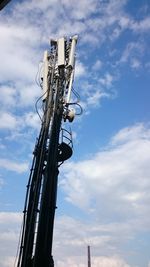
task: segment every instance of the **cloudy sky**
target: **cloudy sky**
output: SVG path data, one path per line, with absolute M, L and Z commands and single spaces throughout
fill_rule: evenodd
M 32 153 L 40 125 L 40 121 L 35 111 L 35 102 L 42 92 L 37 83 L 37 73 L 43 57 L 44 50 L 49 48 L 49 38 L 58 38 L 64 36 L 79 35 L 77 50 L 76 75 L 74 86 L 80 95 L 84 111 L 82 116 L 76 118 L 72 125 L 72 129 L 74 133 L 74 156 L 61 167 L 59 178 L 58 193 L 58 207 L 56 217 L 53 250 L 56 267 L 87 267 L 87 245 L 91 245 L 92 267 L 150 267 L 150 256 L 149 252 L 150 236 L 150 117 L 149 111 L 150 87 L 150 54 L 149 50 L 150 36 L 150 0 L 81 0 L 77 2 L 73 0 L 13 0 L 0 13 L 0 111 L 1 115 L 0 122 L 0 251 L 0 267 L 14 267 L 15 258 L 20 231 L 26 186 L 32 159 Z

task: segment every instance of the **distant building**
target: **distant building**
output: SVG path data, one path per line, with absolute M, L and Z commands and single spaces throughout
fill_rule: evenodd
M 12 0 L 0 0 L 0 10 L 1 10 Z

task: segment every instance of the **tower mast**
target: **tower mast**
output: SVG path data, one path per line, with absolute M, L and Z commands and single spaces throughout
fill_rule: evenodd
M 24 210 L 23 222 L 19 254 L 18 257 L 17 267 L 53 267 L 54 263 L 52 254 L 53 232 L 57 193 L 57 182 L 59 171 L 59 166 L 72 155 L 72 133 L 63 128 L 63 123 L 67 121 L 72 122 L 75 115 L 74 109 L 70 108 L 71 102 L 71 96 L 75 65 L 75 49 L 77 41 L 77 36 L 73 36 L 68 40 L 64 37 L 57 40 L 51 40 L 51 50 L 44 52 L 42 85 L 43 93 L 42 97 L 43 107 L 43 114 L 40 133 L 33 154 L 33 160 L 27 188 Z

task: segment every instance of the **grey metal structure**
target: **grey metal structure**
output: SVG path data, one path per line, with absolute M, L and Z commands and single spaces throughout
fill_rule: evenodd
M 71 105 L 76 103 L 71 103 L 71 96 L 75 64 L 75 49 L 77 41 L 77 36 L 74 36 L 69 39 L 64 38 L 60 38 L 57 40 L 51 40 L 51 47 L 50 51 L 45 51 L 44 54 L 43 66 L 42 85 L 43 93 L 42 97 L 43 107 L 43 114 L 40 133 L 35 147 L 32 165 L 28 183 L 24 209 L 23 223 L 20 244 L 20 248 L 18 258 L 17 267 L 53 267 L 54 263 L 52 255 L 53 231 L 57 192 L 57 182 L 59 170 L 59 166 L 72 155 L 72 136 L 70 132 L 62 128 L 62 123 L 67 121 L 72 122 L 75 115 L 74 109 L 71 108 Z

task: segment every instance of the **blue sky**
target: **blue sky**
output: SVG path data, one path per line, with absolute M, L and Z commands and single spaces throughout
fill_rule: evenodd
M 24 1 L 12 1 L 1 11 L 0 22 L 0 90 L 1 94 L 0 103 L 1 118 L 0 125 L 0 267 L 13 267 L 16 253 L 27 181 L 32 160 L 32 153 L 40 125 L 40 121 L 35 111 L 35 102 L 42 93 L 36 82 L 36 74 L 43 58 L 44 49 L 49 49 L 49 39 L 79 34 L 77 49 L 76 72 L 74 87 L 81 97 L 81 103 L 84 111 L 82 116 L 75 119 L 71 126 L 74 134 L 74 153 L 72 158 L 62 166 L 60 170 L 58 190 L 58 207 L 56 216 L 53 251 L 56 266 L 83 267 L 87 265 L 86 252 L 87 245 L 91 244 L 92 262 L 92 267 L 150 267 L 149 245 L 150 241 L 150 199 L 149 195 L 150 187 L 150 116 L 149 112 L 150 86 L 150 54 L 149 50 L 150 36 L 150 4 L 148 0 L 81 0 L 79 4 L 72 0 L 38 0 Z

